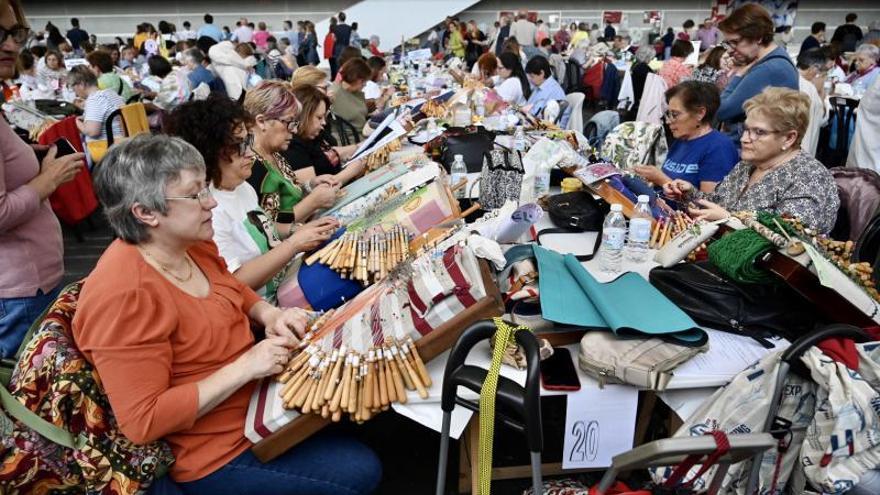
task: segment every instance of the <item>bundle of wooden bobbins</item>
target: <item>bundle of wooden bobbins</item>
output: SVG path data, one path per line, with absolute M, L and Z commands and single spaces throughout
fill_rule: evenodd
M 283 385 L 280 392 L 285 408 L 298 410 L 304 414 L 317 414 L 336 422 L 346 413 L 356 422 L 366 421 L 377 413 L 388 409 L 393 402 L 405 404 L 407 400 L 407 390 L 415 390 L 423 400 L 428 397 L 427 388 L 432 386 L 432 381 L 426 367 L 411 338 L 398 340 L 388 336 L 365 352 L 357 352 L 344 345 L 327 350 L 321 348 L 319 343 L 328 333 L 338 329 L 350 313 L 363 309 L 357 307 L 324 314 L 312 324 L 296 355 L 289 362 L 286 369 L 277 378 Z
M 409 256 L 409 234 L 403 226 L 396 225 L 389 230 L 372 229 L 356 232 L 348 231 L 305 259 L 305 264 L 310 265 L 318 262 L 326 265 L 343 277 L 359 281 L 366 285 L 382 279 L 400 263 Z
M 683 212 L 675 211 L 670 215 L 659 219 L 655 221 L 653 227 L 649 245 L 649 248 L 660 249 L 682 232 L 695 225 L 695 221 Z M 705 249 L 705 244 L 696 250 Z
M 388 163 L 392 152 L 400 151 L 402 148 L 401 139 L 396 139 L 376 150 L 366 158 L 366 172 L 370 172 L 375 170 Z

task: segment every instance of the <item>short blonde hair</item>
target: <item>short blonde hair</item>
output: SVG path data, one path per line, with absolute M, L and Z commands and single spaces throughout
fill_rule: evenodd
M 783 132 L 797 131 L 796 148 L 800 145 L 809 123 L 810 103 L 809 97 L 800 91 L 779 87 L 768 87 L 763 91 L 745 102 L 743 107 L 747 116 L 757 114 L 763 116 L 772 123 L 774 131 Z
M 291 83 L 294 91 L 304 86 L 317 86 L 328 79 L 328 74 L 320 69 L 310 65 L 306 65 L 300 67 L 295 70 L 292 76 Z
M 289 83 L 275 80 L 264 80 L 246 93 L 243 106 L 248 113 L 254 117 L 261 115 L 268 119 L 277 119 L 291 109 L 298 115 L 300 111 L 300 105 L 295 96 Z

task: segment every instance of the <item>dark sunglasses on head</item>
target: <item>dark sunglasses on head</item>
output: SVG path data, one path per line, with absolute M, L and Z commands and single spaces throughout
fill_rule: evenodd
M 20 25 L 16 25 L 9 28 L 0 27 L 0 43 L 4 42 L 11 36 L 14 42 L 18 44 L 24 43 L 28 38 L 30 34 L 30 28 Z

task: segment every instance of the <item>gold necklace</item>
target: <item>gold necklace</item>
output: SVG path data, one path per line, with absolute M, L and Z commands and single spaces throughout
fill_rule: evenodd
M 151 253 L 144 248 L 138 248 L 142 253 L 156 264 L 162 271 L 181 283 L 186 283 L 192 278 L 194 271 L 189 256 L 185 255 L 186 263 L 189 269 L 189 273 L 184 277 L 179 276 L 174 273 L 162 263 L 155 258 Z

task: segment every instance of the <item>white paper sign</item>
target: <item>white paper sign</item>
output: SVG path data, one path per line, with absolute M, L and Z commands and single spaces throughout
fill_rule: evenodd
M 425 49 L 419 49 L 411 51 L 406 53 L 407 60 L 412 61 L 417 61 L 428 60 L 432 57 L 432 53 L 430 47 Z
M 638 398 L 638 391 L 634 387 L 619 385 L 608 385 L 603 389 L 599 389 L 594 383 L 584 382 L 581 391 L 568 394 L 562 469 L 599 468 L 610 467 L 613 456 L 630 450 L 633 445 Z

